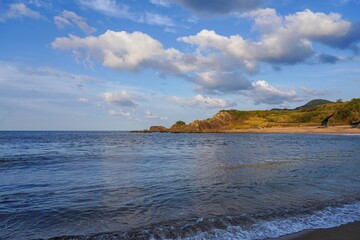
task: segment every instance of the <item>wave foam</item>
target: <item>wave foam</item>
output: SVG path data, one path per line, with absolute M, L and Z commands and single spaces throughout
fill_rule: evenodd
M 207 232 L 202 232 L 195 235 L 182 238 L 177 239 L 191 240 L 206 239 L 212 240 L 221 239 L 234 240 L 232 239 L 250 240 L 254 240 L 272 238 L 276 238 L 282 236 L 299 232 L 305 230 L 336 227 L 348 223 L 356 221 L 360 221 L 360 203 L 356 203 L 352 204 L 348 204 L 341 207 L 329 207 L 311 214 L 282 218 L 271 220 L 260 220 L 255 223 L 245 227 L 239 226 L 228 226 L 227 229 L 213 229 Z

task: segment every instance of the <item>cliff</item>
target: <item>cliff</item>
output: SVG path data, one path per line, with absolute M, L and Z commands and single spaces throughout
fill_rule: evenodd
M 279 127 L 290 127 L 333 126 L 346 125 L 359 126 L 360 120 L 360 98 L 346 102 L 329 102 L 319 101 L 318 104 L 308 104 L 307 107 L 302 107 L 291 110 L 284 109 L 264 110 L 249 111 L 229 110 L 222 110 L 209 119 L 203 120 L 196 120 L 188 124 L 181 121 L 179 121 L 169 128 L 161 127 L 151 127 L 150 132 L 221 132 L 234 131 L 244 129 L 255 129 Z

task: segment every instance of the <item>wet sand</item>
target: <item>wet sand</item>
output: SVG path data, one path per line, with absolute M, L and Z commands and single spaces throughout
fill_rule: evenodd
M 228 130 L 224 132 L 235 133 L 298 133 L 319 134 L 360 134 L 360 128 L 354 128 L 350 126 L 345 126 L 323 127 L 316 127 L 312 126 L 314 127 L 284 127 L 262 128 L 256 128 L 244 129 Z
M 327 229 L 321 229 L 304 231 L 299 233 L 294 234 L 285 236 L 275 239 L 273 240 L 359 240 L 360 238 L 360 222 L 355 222 L 347 224 L 341 226 Z

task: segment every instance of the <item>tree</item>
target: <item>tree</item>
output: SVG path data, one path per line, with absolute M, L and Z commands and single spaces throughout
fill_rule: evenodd
M 175 125 L 178 126 L 182 126 L 187 124 L 183 121 L 180 120 L 176 122 Z

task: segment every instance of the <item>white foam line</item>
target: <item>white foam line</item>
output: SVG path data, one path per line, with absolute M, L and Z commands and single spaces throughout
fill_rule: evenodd
M 360 203 L 355 203 L 342 206 L 343 207 L 330 207 L 320 211 L 310 214 L 285 218 L 277 219 L 269 221 L 261 220 L 249 227 L 233 226 L 228 226 L 226 230 L 218 229 L 214 229 L 209 232 L 201 232 L 194 236 L 183 238 L 185 240 L 202 240 L 206 239 L 213 240 L 221 239 L 232 240 L 257 240 L 271 238 L 276 238 L 284 235 L 296 233 L 304 230 L 326 228 L 336 227 L 348 223 L 356 221 L 360 221 Z

